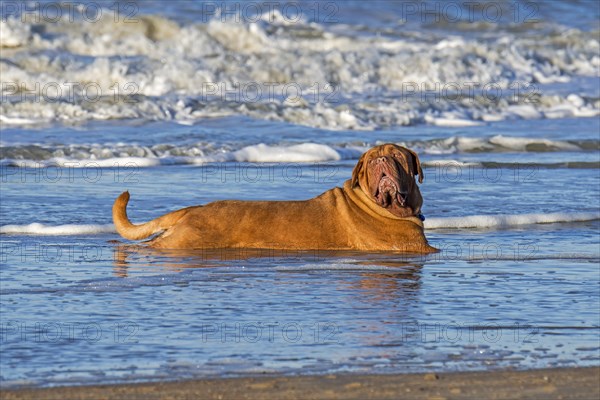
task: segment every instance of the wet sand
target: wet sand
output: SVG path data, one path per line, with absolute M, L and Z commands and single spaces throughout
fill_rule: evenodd
M 3 400 L 20 399 L 55 399 L 59 400 L 78 399 L 124 399 L 137 400 L 168 399 L 236 399 L 399 399 L 426 399 L 430 400 L 459 399 L 479 400 L 484 399 L 600 399 L 600 367 L 513 371 L 471 372 L 382 375 L 339 375 L 253 378 L 210 379 L 189 381 L 76 387 L 63 387 L 40 389 L 2 390 L 0 396 Z

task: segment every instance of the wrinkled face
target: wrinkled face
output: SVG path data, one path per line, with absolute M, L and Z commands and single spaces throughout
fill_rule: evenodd
M 406 217 L 416 215 L 420 213 L 422 202 L 422 197 L 414 177 L 419 174 L 419 182 L 423 182 L 423 174 L 418 156 L 412 151 L 404 147 L 392 144 L 384 144 L 371 149 L 362 155 L 352 174 L 352 187 L 358 186 L 376 203 L 398 217 Z

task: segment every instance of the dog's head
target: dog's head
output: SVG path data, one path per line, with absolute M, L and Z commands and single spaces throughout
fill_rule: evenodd
M 377 204 L 398 217 L 407 217 L 419 214 L 422 206 L 422 197 L 414 177 L 419 175 L 419 183 L 423 182 L 423 174 L 420 162 L 416 153 L 404 147 L 393 144 L 385 144 L 372 148 L 362 155 L 353 171 L 351 183 L 352 187 L 358 186 Z

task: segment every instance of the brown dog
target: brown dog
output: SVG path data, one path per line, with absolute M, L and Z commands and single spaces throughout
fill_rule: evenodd
M 419 182 L 423 181 L 423 173 L 418 156 L 411 150 L 392 144 L 384 144 L 371 149 L 362 155 L 353 171 L 351 180 L 346 181 L 343 188 L 336 187 L 312 199 L 304 201 L 219 201 L 200 206 L 189 207 L 169 213 L 144 224 L 134 225 L 127 218 L 126 207 L 130 197 L 128 192 L 121 193 L 113 205 L 113 219 L 118 233 L 125 238 L 133 240 L 144 239 L 155 234 L 160 234 L 146 243 L 155 248 L 173 249 L 248 248 L 312 250 L 316 249 L 378 251 L 396 251 L 426 253 L 437 251 L 426 241 L 420 216 L 422 198 L 414 176 L 419 175 Z

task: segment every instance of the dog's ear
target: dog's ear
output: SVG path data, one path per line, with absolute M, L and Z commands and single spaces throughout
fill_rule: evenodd
M 414 173 L 414 175 L 419 175 L 418 183 L 422 183 L 424 179 L 424 176 L 419 158 L 417 154 L 413 151 L 409 149 L 405 149 L 412 155 L 412 163 L 411 163 Z
M 364 173 L 363 170 L 363 165 L 366 158 L 366 153 L 364 153 L 360 158 L 353 170 L 351 180 L 351 187 L 353 188 L 359 185 L 360 175 Z

